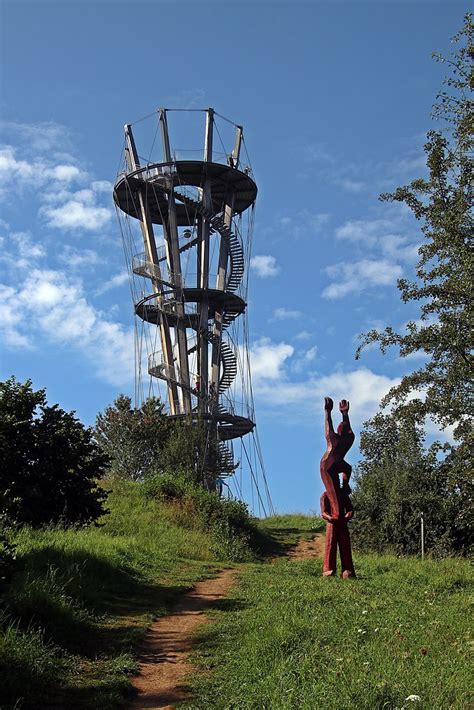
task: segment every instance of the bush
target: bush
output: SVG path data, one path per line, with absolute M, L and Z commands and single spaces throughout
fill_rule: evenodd
M 187 492 L 194 488 L 192 480 L 185 471 L 179 471 L 175 474 L 167 473 L 156 473 L 146 478 L 144 484 L 144 491 L 147 497 L 153 498 L 164 501 L 183 500 Z
M 91 430 L 84 427 L 74 414 L 65 412 L 56 405 L 47 406 L 45 390 L 33 391 L 30 379 L 23 385 L 12 378 L 0 384 L 0 493 L 2 497 L 2 511 L 11 522 L 37 526 L 50 523 L 83 524 L 95 520 L 104 513 L 103 504 L 107 494 L 97 486 L 96 480 L 102 476 L 107 460 L 94 441 Z
M 16 558 L 16 547 L 12 541 L 11 536 L 11 531 L 5 522 L 5 518 L 0 518 L 0 586 L 4 583 L 9 581 L 13 571 Z
M 252 559 L 260 548 L 260 532 L 250 516 L 246 504 L 240 501 L 222 499 L 216 492 L 207 490 L 195 482 L 183 471 L 179 471 L 175 474 L 166 473 L 152 475 L 145 481 L 144 488 L 145 495 L 174 504 L 173 514 L 185 525 L 197 525 L 199 529 L 211 532 L 214 542 L 212 549 L 218 558 L 236 561 L 246 561 Z

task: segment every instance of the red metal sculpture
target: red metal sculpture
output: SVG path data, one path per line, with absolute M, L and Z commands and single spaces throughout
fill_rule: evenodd
M 339 409 L 342 415 L 342 421 L 335 432 L 333 426 L 331 414 L 333 407 L 333 400 L 329 397 L 325 397 L 325 433 L 327 444 L 327 449 L 321 460 L 320 469 L 321 477 L 326 490 L 321 497 L 321 514 L 327 524 L 326 533 L 326 543 L 323 570 L 323 576 L 332 576 L 336 575 L 337 548 L 339 547 L 342 569 L 342 578 L 356 577 L 352 559 L 348 522 L 353 516 L 353 508 L 350 498 L 351 489 L 349 484 L 352 468 L 343 458 L 354 442 L 355 436 L 351 428 L 349 417 L 349 402 L 343 399 L 339 404 Z M 342 485 L 339 477 L 342 473 Z

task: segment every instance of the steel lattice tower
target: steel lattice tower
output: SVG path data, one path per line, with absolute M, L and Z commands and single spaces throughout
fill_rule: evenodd
M 204 141 L 200 159 L 180 159 L 172 149 L 168 124 L 169 109 L 162 108 L 154 114 L 161 140 L 162 159 L 157 162 L 144 161 L 139 157 L 131 124 L 125 126 L 124 169 L 118 176 L 113 192 L 131 273 L 135 313 L 141 323 L 137 357 L 140 362 L 145 347 L 147 351 L 147 371 L 151 378 L 165 383 L 170 418 L 205 423 L 210 436 L 217 440 L 217 462 L 207 461 L 205 466 L 210 470 L 217 465 L 219 479 L 232 475 L 237 465 L 234 459 L 233 442 L 253 432 L 255 427 L 245 318 L 247 278 L 253 222 L 253 211 L 257 190 L 250 166 L 242 163 L 243 128 L 233 123 L 233 146 L 229 152 L 214 150 L 216 114 L 212 108 L 205 110 Z M 137 253 L 138 242 L 142 243 L 141 253 Z

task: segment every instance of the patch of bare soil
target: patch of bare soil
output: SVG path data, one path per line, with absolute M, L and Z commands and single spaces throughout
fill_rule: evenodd
M 321 533 L 317 533 L 312 540 L 307 540 L 303 539 L 299 541 L 297 545 L 288 552 L 288 558 L 295 560 L 299 560 L 313 558 L 321 558 L 324 556 L 325 536 Z
M 193 670 L 192 664 L 188 661 L 197 627 L 209 621 L 206 612 L 219 600 L 225 597 L 235 580 L 236 569 L 227 569 L 220 572 L 217 577 L 197 583 L 192 590 L 181 597 L 168 616 L 162 617 L 153 622 L 145 640 L 139 657 L 140 671 L 132 684 L 138 693 L 128 707 L 132 710 L 174 708 L 175 704 L 188 697 L 184 684 L 186 678 Z

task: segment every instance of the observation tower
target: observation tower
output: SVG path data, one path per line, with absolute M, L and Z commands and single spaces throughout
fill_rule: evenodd
M 130 275 L 136 322 L 136 404 L 151 395 L 159 394 L 167 404 L 169 417 L 175 421 L 183 420 L 204 426 L 209 444 L 202 466 L 202 481 L 210 487 L 233 486 L 239 496 L 236 472 L 245 459 L 248 463 L 259 506 L 266 512 L 272 509 L 256 432 L 250 374 L 246 311 L 248 271 L 257 188 L 246 150 L 242 127 L 220 116 L 213 109 L 185 111 L 162 108 L 139 122 L 125 125 L 123 162 L 113 191 Z M 175 147 L 185 143 L 197 125 L 200 149 Z M 145 146 L 135 140 L 140 130 L 144 135 Z M 148 121 L 148 131 L 141 130 Z

